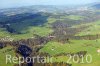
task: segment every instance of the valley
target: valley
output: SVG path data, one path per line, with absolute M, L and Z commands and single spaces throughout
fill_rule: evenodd
M 84 7 L 72 8 L 70 9 L 66 7 L 62 8 L 55 6 L 31 6 L 29 7 L 24 7 L 8 9 L 1 9 L 0 12 L 0 54 L 0 66 L 19 66 L 18 63 L 14 64 L 8 63 L 7 65 L 4 61 L 7 54 L 11 54 L 12 56 L 23 57 L 28 57 L 40 55 L 41 56 L 49 56 L 53 58 L 53 62 L 52 60 L 54 66 L 61 63 L 62 64 L 64 63 L 65 65 L 63 65 L 64 66 L 67 64 L 67 66 L 100 66 L 100 51 L 99 53 L 100 47 L 100 11 L 99 9 L 95 9 L 91 7 L 87 7 L 87 9 L 85 9 L 85 6 L 82 10 L 81 8 Z M 72 55 L 72 57 L 76 54 L 79 58 L 78 62 L 74 63 L 73 60 L 74 59 L 69 60 L 71 61 L 71 63 L 67 62 Z M 74 61 L 77 61 L 77 57 L 74 57 L 75 59 Z M 25 65 L 22 64 L 21 66 L 27 66 L 26 62 Z M 33 65 L 37 66 L 39 64 L 35 63 Z M 82 58 L 84 62 L 82 63 L 81 64 Z M 47 66 L 51 63 L 47 63 L 47 65 L 45 64 Z M 40 66 L 45 66 L 41 64 L 40 64 Z M 11 41 L 7 39 L 12 39 Z M 89 55 L 89 58 L 86 57 Z M 57 66 L 62 66 L 60 65 Z M 92 61 L 91 59 L 92 57 Z

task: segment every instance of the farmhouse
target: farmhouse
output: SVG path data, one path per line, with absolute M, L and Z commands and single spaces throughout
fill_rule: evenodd
M 98 49 L 97 52 L 100 53 L 100 49 Z

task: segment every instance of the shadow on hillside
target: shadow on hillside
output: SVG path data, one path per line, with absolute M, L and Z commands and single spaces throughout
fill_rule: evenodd
M 50 15 L 48 15 L 44 13 L 38 13 L 34 14 L 30 13 L 26 13 L 22 14 L 19 14 L 12 16 L 7 17 L 9 16 L 5 16 L 9 19 L 7 19 L 0 21 L 0 25 L 2 25 L 2 27 L 7 29 L 8 32 L 13 33 L 21 34 L 21 31 L 26 30 L 28 27 L 33 26 L 42 26 L 46 23 L 49 16 Z

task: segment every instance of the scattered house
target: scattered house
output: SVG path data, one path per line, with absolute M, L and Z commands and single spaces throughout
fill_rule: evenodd
M 8 24 L 5 24 L 9 26 L 10 26 L 9 22 Z
M 100 49 L 97 50 L 98 55 L 100 55 Z
M 67 32 L 65 31 L 62 32 L 64 33 L 62 34 L 67 35 Z
M 50 49 L 53 51 L 54 51 L 54 48 Z
M 55 38 L 55 36 L 48 36 L 48 38 Z
M 30 37 L 33 39 L 35 37 Z
M 100 49 L 98 49 L 97 52 L 100 53 Z

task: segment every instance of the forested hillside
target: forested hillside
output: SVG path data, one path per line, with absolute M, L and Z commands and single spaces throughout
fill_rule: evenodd
M 83 6 L 70 8 L 68 7 L 51 6 L 47 5 L 49 6 L 33 6 L 16 8 L 6 9 L 1 9 L 0 12 L 0 54 L 0 66 L 20 66 L 16 63 L 17 64 L 10 64 L 12 63 L 5 64 L 5 58 L 6 54 L 11 54 L 12 56 L 19 57 L 30 57 L 39 55 L 40 56 L 48 56 L 52 57 L 53 61 L 52 62 L 54 63 L 43 63 L 45 64 L 32 63 L 26 64 L 28 63 L 22 63 L 21 66 L 30 66 L 30 64 L 34 66 L 77 66 L 100 66 L 100 10 L 98 9 L 96 9 L 92 6 Z M 71 57 L 74 57 L 74 62 L 73 62 L 73 58 L 70 61 L 72 62 L 67 62 L 67 60 Z M 100 7 L 98 4 L 94 5 L 94 6 L 99 8 Z M 77 57 L 75 57 L 73 56 L 77 55 Z M 76 63 L 74 63 L 75 62 L 76 60 Z M 92 57 L 92 61 L 91 59 Z M 2 62 L 1 60 L 2 58 Z M 82 62 L 83 60 L 83 64 Z

